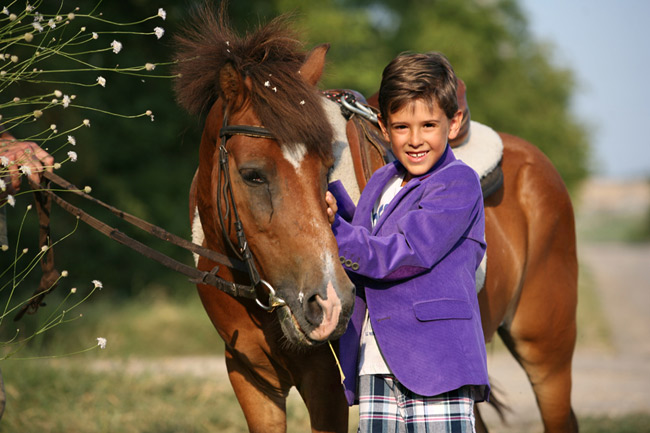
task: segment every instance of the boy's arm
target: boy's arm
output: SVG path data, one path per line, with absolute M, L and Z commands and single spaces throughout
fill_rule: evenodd
M 404 213 L 397 222 L 397 231 L 388 236 L 373 236 L 365 227 L 353 226 L 338 216 L 331 226 L 338 242 L 340 255 L 357 265 L 345 268 L 349 271 L 373 279 L 386 280 L 398 280 L 412 277 L 430 269 L 443 258 L 464 238 L 471 238 L 484 245 L 483 232 L 483 211 L 480 184 L 473 171 L 467 176 L 467 166 L 460 169 L 446 170 L 437 183 L 421 186 L 427 188 L 417 208 Z

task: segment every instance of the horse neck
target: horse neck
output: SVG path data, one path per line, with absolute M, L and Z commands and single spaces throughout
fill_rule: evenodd
M 340 180 L 354 203 L 357 203 L 360 195 L 360 189 L 356 179 L 353 162 L 346 130 L 347 122 L 341 114 L 340 107 L 337 103 L 323 97 L 323 105 L 328 119 L 332 126 L 334 133 L 333 152 L 334 160 L 334 164 L 330 172 L 329 182 Z

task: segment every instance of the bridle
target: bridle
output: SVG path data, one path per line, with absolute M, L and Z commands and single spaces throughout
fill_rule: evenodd
M 255 138 L 277 139 L 268 129 L 263 127 L 244 125 L 228 125 L 228 117 L 226 112 L 219 135 L 220 139 L 218 177 L 216 202 L 218 215 L 223 237 L 227 242 L 230 248 L 245 265 L 253 288 L 261 284 L 269 291 L 269 302 L 266 306 L 256 296 L 255 300 L 259 306 L 268 311 L 272 311 L 277 307 L 286 305 L 285 301 L 277 295 L 272 286 L 266 281 L 261 279 L 255 265 L 252 253 L 247 242 L 242 223 L 235 203 L 229 171 L 229 154 L 226 146 L 228 139 L 235 135 L 240 135 Z M 226 221 L 230 215 L 229 203 L 232 203 L 232 212 L 236 234 L 237 246 L 232 243 L 226 227 Z M 225 210 L 222 209 L 222 197 L 225 204 Z
M 193 283 L 210 285 L 232 296 L 253 299 L 260 307 L 269 312 L 286 305 L 285 301 L 279 297 L 270 283 L 261 279 L 255 265 L 253 256 L 248 244 L 234 199 L 228 167 L 229 161 L 226 145 L 228 138 L 237 135 L 259 138 L 275 139 L 274 135 L 266 128 L 246 125 L 227 125 L 227 115 L 224 119 L 220 133 L 218 194 L 223 195 L 223 208 L 221 197 L 217 197 L 217 209 L 222 232 L 230 248 L 237 257 L 232 258 L 179 237 L 163 229 L 105 203 L 95 198 L 59 176 L 50 172 L 43 172 L 43 177 L 48 181 L 46 186 L 31 184 L 36 197 L 40 229 L 40 242 L 45 245 L 49 240 L 50 209 L 52 200 L 62 208 L 104 235 L 173 270 L 188 276 Z M 203 271 L 178 261 L 132 238 L 120 231 L 97 219 L 58 196 L 48 186 L 53 183 L 106 209 L 121 219 L 158 238 L 199 255 L 219 264 L 210 271 Z M 54 267 L 53 248 L 49 248 L 41 260 L 43 275 L 39 286 L 30 302 L 24 305 L 18 313 L 15 320 L 19 320 L 28 310 L 33 314 L 42 303 L 44 297 L 56 287 L 58 272 Z M 244 285 L 226 280 L 216 275 L 221 264 L 231 269 L 248 273 L 251 285 Z M 237 241 L 236 247 L 230 239 L 226 225 L 232 208 Z M 261 284 L 268 292 L 268 303 L 264 304 L 258 297 L 258 288 Z

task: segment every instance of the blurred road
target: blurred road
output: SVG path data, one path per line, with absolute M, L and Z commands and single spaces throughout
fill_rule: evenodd
M 587 267 L 593 276 L 612 338 L 613 351 L 579 346 L 575 353 L 573 369 L 573 406 L 578 416 L 614 416 L 638 412 L 650 413 L 650 401 L 647 396 L 650 385 L 650 277 L 650 245 L 596 244 L 584 244 L 579 246 L 580 265 Z M 508 433 L 513 432 L 539 432 L 543 431 L 532 392 L 523 371 L 509 355 L 501 353 L 488 355 L 489 370 L 495 384 L 502 390 L 500 394 L 513 411 L 507 415 L 510 426 L 503 426 L 493 410 L 486 407 L 483 411 L 491 431 Z

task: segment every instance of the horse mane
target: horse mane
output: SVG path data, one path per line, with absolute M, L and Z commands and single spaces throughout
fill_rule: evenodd
M 323 158 L 331 157 L 333 132 L 322 105 L 322 98 L 318 89 L 301 78 L 299 71 L 306 58 L 306 53 L 291 26 L 291 15 L 282 15 L 240 38 L 229 25 L 226 12 L 227 4 L 223 2 L 218 12 L 206 2 L 195 10 L 182 35 L 175 37 L 177 63 L 174 71 L 178 76 L 175 82 L 176 101 L 191 114 L 203 114 L 213 105 L 222 93 L 219 77 L 220 71 L 228 62 L 244 77 L 249 78 L 252 85 L 244 94 L 264 126 L 269 129 L 283 146 L 294 146 L 300 143 L 307 145 L 308 151 L 316 152 Z

